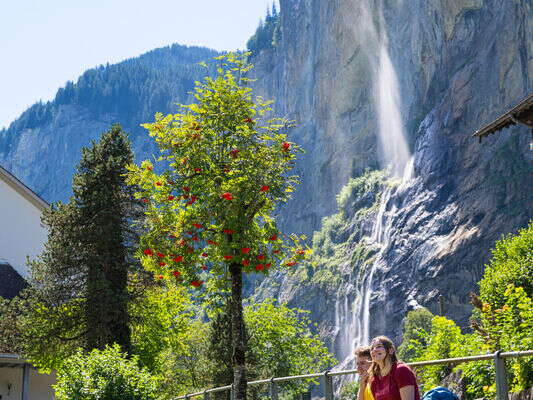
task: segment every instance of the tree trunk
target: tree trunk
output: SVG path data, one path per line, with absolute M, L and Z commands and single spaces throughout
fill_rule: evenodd
M 231 277 L 232 288 L 231 289 L 231 303 L 230 307 L 231 317 L 232 343 L 232 358 L 234 373 L 234 386 L 235 396 L 234 400 L 246 400 L 246 390 L 247 386 L 245 364 L 246 339 L 245 334 L 243 317 L 242 296 L 242 275 L 241 266 L 236 263 L 232 263 L 229 268 Z

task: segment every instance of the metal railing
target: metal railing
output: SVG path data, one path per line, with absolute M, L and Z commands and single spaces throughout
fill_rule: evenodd
M 504 352 L 498 351 L 494 353 L 472 356 L 407 363 L 410 367 L 420 367 L 432 365 L 447 364 L 459 364 L 467 362 L 486 360 L 494 360 L 496 382 L 497 396 L 497 400 L 508 400 L 508 387 L 506 365 L 506 358 L 533 356 L 533 350 L 526 351 Z M 278 383 L 294 380 L 321 378 L 324 385 L 324 396 L 325 400 L 334 400 L 333 382 L 332 378 L 336 376 L 356 374 L 358 370 L 352 369 L 351 370 L 335 371 L 326 371 L 318 373 L 281 377 L 276 377 L 248 382 L 247 385 L 251 386 L 263 384 L 269 384 L 269 396 L 271 400 L 278 400 Z M 172 400 L 188 400 L 194 397 L 203 396 L 205 400 L 210 400 L 210 393 L 230 390 L 230 400 L 235 400 L 233 384 L 209 389 L 176 397 Z

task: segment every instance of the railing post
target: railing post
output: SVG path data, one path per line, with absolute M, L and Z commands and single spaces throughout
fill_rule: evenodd
M 30 369 L 30 365 L 24 362 L 23 367 L 22 388 L 22 400 L 28 400 L 29 398 L 29 383 Z
M 323 376 L 324 386 L 324 394 L 325 400 L 333 400 L 333 387 L 332 378 L 329 374 L 329 371 L 325 371 Z
M 496 382 L 497 400 L 508 400 L 508 383 L 507 378 L 506 363 L 505 359 L 500 356 L 501 350 L 498 350 L 494 355 L 495 374 L 496 378 Z
M 203 395 L 203 400 L 209 400 L 209 392 L 208 394 L 207 390 L 208 389 L 204 390 Z
M 273 377 L 270 380 L 269 389 L 270 399 L 273 400 L 278 400 L 278 387 Z
M 234 384 L 231 384 L 230 393 L 230 400 L 235 400 L 235 389 Z

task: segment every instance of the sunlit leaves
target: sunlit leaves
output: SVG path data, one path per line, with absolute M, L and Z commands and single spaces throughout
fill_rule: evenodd
M 137 197 L 147 204 L 146 232 L 142 239 L 138 255 L 147 269 L 164 278 L 197 287 L 211 278 L 226 278 L 228 262 L 238 263 L 244 272 L 267 272 L 274 266 L 294 266 L 308 255 L 297 236 L 283 236 L 271 215 L 278 204 L 288 200 L 298 181 L 297 177 L 290 174 L 297 154 L 302 151 L 295 143 L 289 142 L 286 135 L 291 123 L 285 119 L 267 117 L 271 111 L 271 102 L 253 96 L 252 90 L 242 85 L 251 66 L 244 62 L 246 56 L 231 54 L 217 58 L 218 76 L 196 84 L 194 95 L 197 103 L 181 106 L 181 113 L 165 115 L 156 114 L 154 122 L 143 124 L 162 152 L 159 169 L 148 161 L 129 167 L 128 182 L 138 188 Z M 166 255 L 164 261 L 142 253 L 148 247 Z M 244 247 L 252 249 L 246 259 L 238 250 Z M 210 285 L 220 290 L 225 284 L 225 279 Z M 265 255 L 260 264 L 251 260 L 258 255 Z M 178 264 L 173 261 L 178 255 L 184 260 Z M 181 273 L 177 277 L 172 272 L 177 270 Z M 202 228 L 195 228 L 193 224 L 200 224 Z

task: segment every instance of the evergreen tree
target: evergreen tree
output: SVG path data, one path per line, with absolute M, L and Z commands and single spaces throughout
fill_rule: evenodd
M 271 49 L 278 45 L 278 44 L 281 39 L 281 32 L 280 15 L 274 2 L 271 8 L 267 8 L 265 21 L 261 20 L 253 36 L 247 41 L 247 47 L 252 53 L 252 55 L 256 55 L 262 50 Z
M 134 200 L 131 187 L 125 185 L 126 165 L 132 162 L 133 156 L 126 136 L 119 125 L 115 125 L 103 134 L 99 142 L 82 149 L 82 156 L 73 180 L 73 196 L 68 204 L 58 204 L 45 212 L 41 220 L 50 232 L 43 253 L 31 263 L 33 291 L 30 311 L 24 318 L 24 330 L 25 352 L 39 367 L 54 368 L 79 345 L 91 350 L 95 348 L 102 349 L 109 344 L 118 343 L 125 352 L 131 351 L 128 306 L 129 295 L 127 290 L 128 272 L 135 268 L 133 253 L 138 236 L 131 227 L 132 221 L 136 220 L 142 211 L 138 201 Z
M 85 314 L 87 329 L 86 345 L 89 350 L 94 348 L 103 349 L 107 344 L 118 343 L 126 353 L 130 350 L 130 332 L 129 327 L 127 283 L 133 244 L 130 227 L 132 220 L 132 213 L 135 208 L 132 188 L 125 184 L 126 166 L 133 161 L 133 156 L 126 136 L 119 125 L 115 125 L 102 136 L 99 143 L 93 143 L 91 147 L 82 149 L 82 157 L 73 181 L 74 198 L 83 228 L 82 246 L 85 251 L 83 261 L 86 267 L 86 291 Z
M 209 325 L 209 335 L 208 339 L 209 343 L 207 357 L 212 365 L 216 366 L 212 372 L 212 383 L 213 387 L 225 386 L 233 383 L 232 348 L 231 325 L 231 317 L 227 304 L 223 309 L 217 313 Z M 229 392 L 214 392 L 215 400 L 229 400 Z

